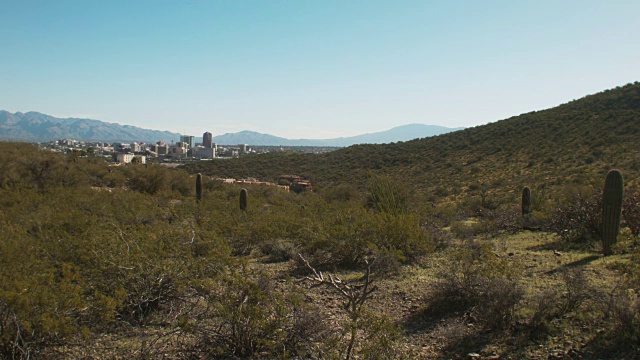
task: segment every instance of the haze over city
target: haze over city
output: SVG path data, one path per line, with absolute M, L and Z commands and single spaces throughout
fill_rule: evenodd
M 445 1 L 194 1 L 186 2 L 164 1 L 2 1 L 0 5 L 4 17 L 0 25 L 0 42 L 4 56 L 0 57 L 0 109 L 11 111 L 36 111 L 60 117 L 83 117 L 153 129 L 200 135 L 206 130 L 217 134 L 249 130 L 290 138 L 332 138 L 385 130 L 399 125 L 417 123 L 457 127 L 470 127 L 545 108 L 640 79 L 640 49 L 638 45 L 640 2 L 632 1 Z

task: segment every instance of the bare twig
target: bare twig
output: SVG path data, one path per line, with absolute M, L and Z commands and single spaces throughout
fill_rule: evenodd
M 370 298 L 371 294 L 377 290 L 377 286 L 372 286 L 371 269 L 373 261 L 371 263 L 365 260 L 367 266 L 365 275 L 362 283 L 358 284 L 350 284 L 336 276 L 330 274 L 326 276 L 321 272 L 312 267 L 308 261 L 299 253 L 299 256 L 306 266 L 313 272 L 313 276 L 308 276 L 304 279 L 314 282 L 315 286 L 326 285 L 337 290 L 346 300 L 344 308 L 351 322 L 350 330 L 350 337 L 345 357 L 346 360 L 350 360 L 355 343 L 360 320 L 364 306 L 366 300 Z

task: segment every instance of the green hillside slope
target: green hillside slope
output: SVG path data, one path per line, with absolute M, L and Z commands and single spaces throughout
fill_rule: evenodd
M 364 184 L 370 172 L 390 174 L 400 182 L 429 196 L 440 198 L 456 195 L 479 186 L 495 191 L 513 192 L 524 185 L 543 187 L 572 184 L 589 184 L 602 177 L 611 168 L 618 168 L 624 173 L 628 186 L 637 187 L 640 168 L 640 83 L 636 82 L 567 103 L 551 109 L 524 114 L 485 125 L 434 137 L 399 143 L 378 145 L 359 145 L 324 154 L 288 154 L 276 153 L 187 165 L 188 171 L 223 177 L 255 177 L 266 180 L 273 180 L 280 174 L 293 173 L 307 177 L 318 184 L 319 189 L 340 183 Z

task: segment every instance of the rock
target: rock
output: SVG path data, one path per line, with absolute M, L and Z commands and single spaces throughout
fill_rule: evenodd
M 481 359 L 481 355 L 477 353 L 468 353 L 467 355 L 468 359 Z

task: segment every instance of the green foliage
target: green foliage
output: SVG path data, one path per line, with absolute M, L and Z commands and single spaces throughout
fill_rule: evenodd
M 566 194 L 566 200 L 561 203 L 551 215 L 547 227 L 548 230 L 557 234 L 565 241 L 575 243 L 587 243 L 595 241 L 600 238 L 602 215 L 602 207 L 601 203 L 602 199 L 600 192 L 592 189 L 578 189 L 577 191 Z
M 0 358 L 26 358 L 36 355 L 41 348 L 47 344 L 74 333 L 80 327 L 75 318 L 81 314 L 81 309 L 87 305 L 82 295 L 83 281 L 76 266 L 68 263 L 53 264 L 42 258 L 39 250 L 30 243 L 28 235 L 23 230 L 8 223 L 2 223 L 3 230 L 0 235 Z
M 624 195 L 624 183 L 622 175 L 619 170 L 610 170 L 607 176 L 605 182 L 603 194 L 602 227 L 602 235 L 603 253 L 605 256 L 613 254 L 611 247 L 615 244 L 617 239 L 622 211 L 622 206 Z
M 470 241 L 463 244 L 449 253 L 447 266 L 440 272 L 438 281 L 433 292 L 427 295 L 427 311 L 431 314 L 441 316 L 456 312 L 468 311 L 473 322 L 477 322 L 486 329 L 498 329 L 508 325 L 514 314 L 515 307 L 520 301 L 524 294 L 523 290 L 518 281 L 519 270 L 507 261 L 497 257 L 488 243 L 476 241 Z
M 87 187 L 70 187 L 52 183 L 39 192 L 27 191 L 33 185 L 15 183 L 0 190 L 0 219 L 3 229 L 0 236 L 0 310 L 5 323 L 1 324 L 0 337 L 3 357 L 34 356 L 45 347 L 81 332 L 101 331 L 116 325 L 116 320 L 145 325 L 154 316 L 162 316 L 164 309 L 180 307 L 187 293 L 204 278 L 212 276 L 225 267 L 229 259 L 227 247 L 205 221 L 196 222 L 196 205 L 190 198 L 161 205 L 160 198 L 136 192 L 116 189 L 98 190 Z
M 405 188 L 402 187 L 389 176 L 379 176 L 371 175 L 369 181 L 369 197 L 367 201 L 368 206 L 380 212 L 392 215 L 405 214 L 408 212 L 408 194 Z
M 351 201 L 357 201 L 360 197 L 360 193 L 356 187 L 352 184 L 347 183 L 345 184 L 340 184 L 333 186 L 329 186 L 321 191 L 322 196 L 329 202 L 334 201 L 344 201 L 342 202 Z
M 354 204 L 346 204 L 333 208 L 329 208 L 313 220 L 315 229 L 306 240 L 300 244 L 300 251 L 316 266 L 323 268 L 335 266 L 350 268 L 360 266 L 367 257 L 390 256 L 396 261 L 403 263 L 408 263 L 434 250 L 434 246 L 429 233 L 421 228 L 418 216 L 413 214 L 403 214 L 393 215 L 371 211 Z
M 636 352 L 640 351 L 640 295 L 637 290 L 629 289 L 625 291 L 617 290 L 612 295 L 611 311 L 610 315 L 612 319 L 613 327 L 610 332 L 616 343 L 618 348 L 629 348 Z
M 631 192 L 637 190 L 638 161 L 623 152 L 637 143 L 640 85 L 635 84 L 540 112 L 536 112 L 452 134 L 395 144 L 355 146 L 325 154 L 270 154 L 223 161 L 197 162 L 186 167 L 189 171 L 221 177 L 254 177 L 275 181 L 281 173 L 296 173 L 312 180 L 318 193 L 291 194 L 275 187 L 247 185 L 252 192 L 251 217 L 238 208 L 238 186 L 203 180 L 194 195 L 193 179 L 187 172 L 160 166 L 115 166 L 71 151 L 68 156 L 42 151 L 27 144 L 0 144 L 0 323 L 1 357 L 36 357 L 55 344 L 64 348 L 76 334 L 95 335 L 108 331 L 116 332 L 123 322 L 142 331 L 180 326 L 195 357 L 337 358 L 352 338 L 358 340 L 352 354 L 360 358 L 393 358 L 400 332 L 385 316 L 374 316 L 363 308 L 355 322 L 350 318 L 332 334 L 327 329 L 326 315 L 309 306 L 302 291 L 254 274 L 263 261 L 286 261 L 299 252 L 320 268 L 360 268 L 375 257 L 373 272 L 404 275 L 405 266 L 440 248 L 449 260 L 429 297 L 429 313 L 445 315 L 466 314 L 465 322 L 478 324 L 478 330 L 506 328 L 522 295 L 517 269 L 478 239 L 456 246 L 454 239 L 489 238 L 521 229 L 523 211 L 517 207 L 520 184 L 527 183 L 536 191 L 530 206 L 532 219 L 550 219 L 551 229 L 571 242 L 600 238 L 602 211 L 600 191 L 574 191 L 596 183 L 612 165 L 625 171 Z M 541 323 L 551 323 L 577 311 L 592 300 L 583 296 L 580 278 L 574 276 L 553 296 L 553 313 L 541 314 Z M 615 294 L 618 304 L 609 306 L 625 339 L 636 340 L 637 293 Z M 623 208 L 625 223 L 637 236 L 636 201 L 628 195 Z M 238 269 L 234 265 L 247 255 L 252 269 Z M 267 265 L 280 271 L 289 264 Z
M 489 207 L 518 202 L 511 190 L 526 184 L 534 191 L 532 211 L 545 212 L 551 208 L 541 208 L 534 202 L 545 198 L 539 190 L 543 187 L 550 198 L 558 197 L 566 186 L 579 187 L 589 185 L 590 179 L 604 177 L 603 169 L 619 168 L 629 180 L 640 178 L 637 156 L 629 156 L 629 149 L 636 149 L 640 123 L 636 121 L 640 113 L 640 83 L 634 83 L 567 103 L 548 110 L 532 112 L 484 125 L 434 137 L 390 144 L 370 145 L 358 145 L 323 154 L 299 154 L 277 153 L 189 164 L 184 167 L 191 173 L 201 173 L 219 177 L 241 178 L 251 176 L 275 182 L 280 174 L 293 173 L 306 177 L 324 191 L 336 184 L 349 184 L 364 191 L 369 184 L 369 172 L 373 170 L 376 174 L 392 176 L 395 181 L 403 179 L 403 186 L 409 194 L 419 194 L 437 203 L 461 200 L 467 196 L 478 197 L 478 193 L 465 193 L 465 189 L 474 183 L 487 185 L 485 205 Z
M 625 223 L 635 237 L 640 237 L 640 193 L 625 192 L 622 213 Z
M 329 330 L 319 312 L 313 307 L 304 303 L 298 290 L 292 289 L 282 294 L 276 291 L 271 280 L 265 274 L 253 279 L 246 271 L 241 270 L 224 276 L 216 282 L 211 282 L 199 289 L 199 293 L 207 304 L 206 310 L 193 321 L 184 320 L 181 326 L 184 331 L 196 334 L 198 341 L 194 351 L 207 357 L 220 358 L 253 358 L 258 356 L 272 358 L 307 358 L 322 347 L 322 343 L 331 337 Z
M 398 359 L 403 357 L 399 353 L 398 345 L 402 340 L 402 331 L 387 317 L 383 314 L 375 314 L 370 311 L 365 311 L 362 316 L 362 323 L 363 337 L 360 347 L 357 352 L 360 358 L 376 360 L 391 359 Z

